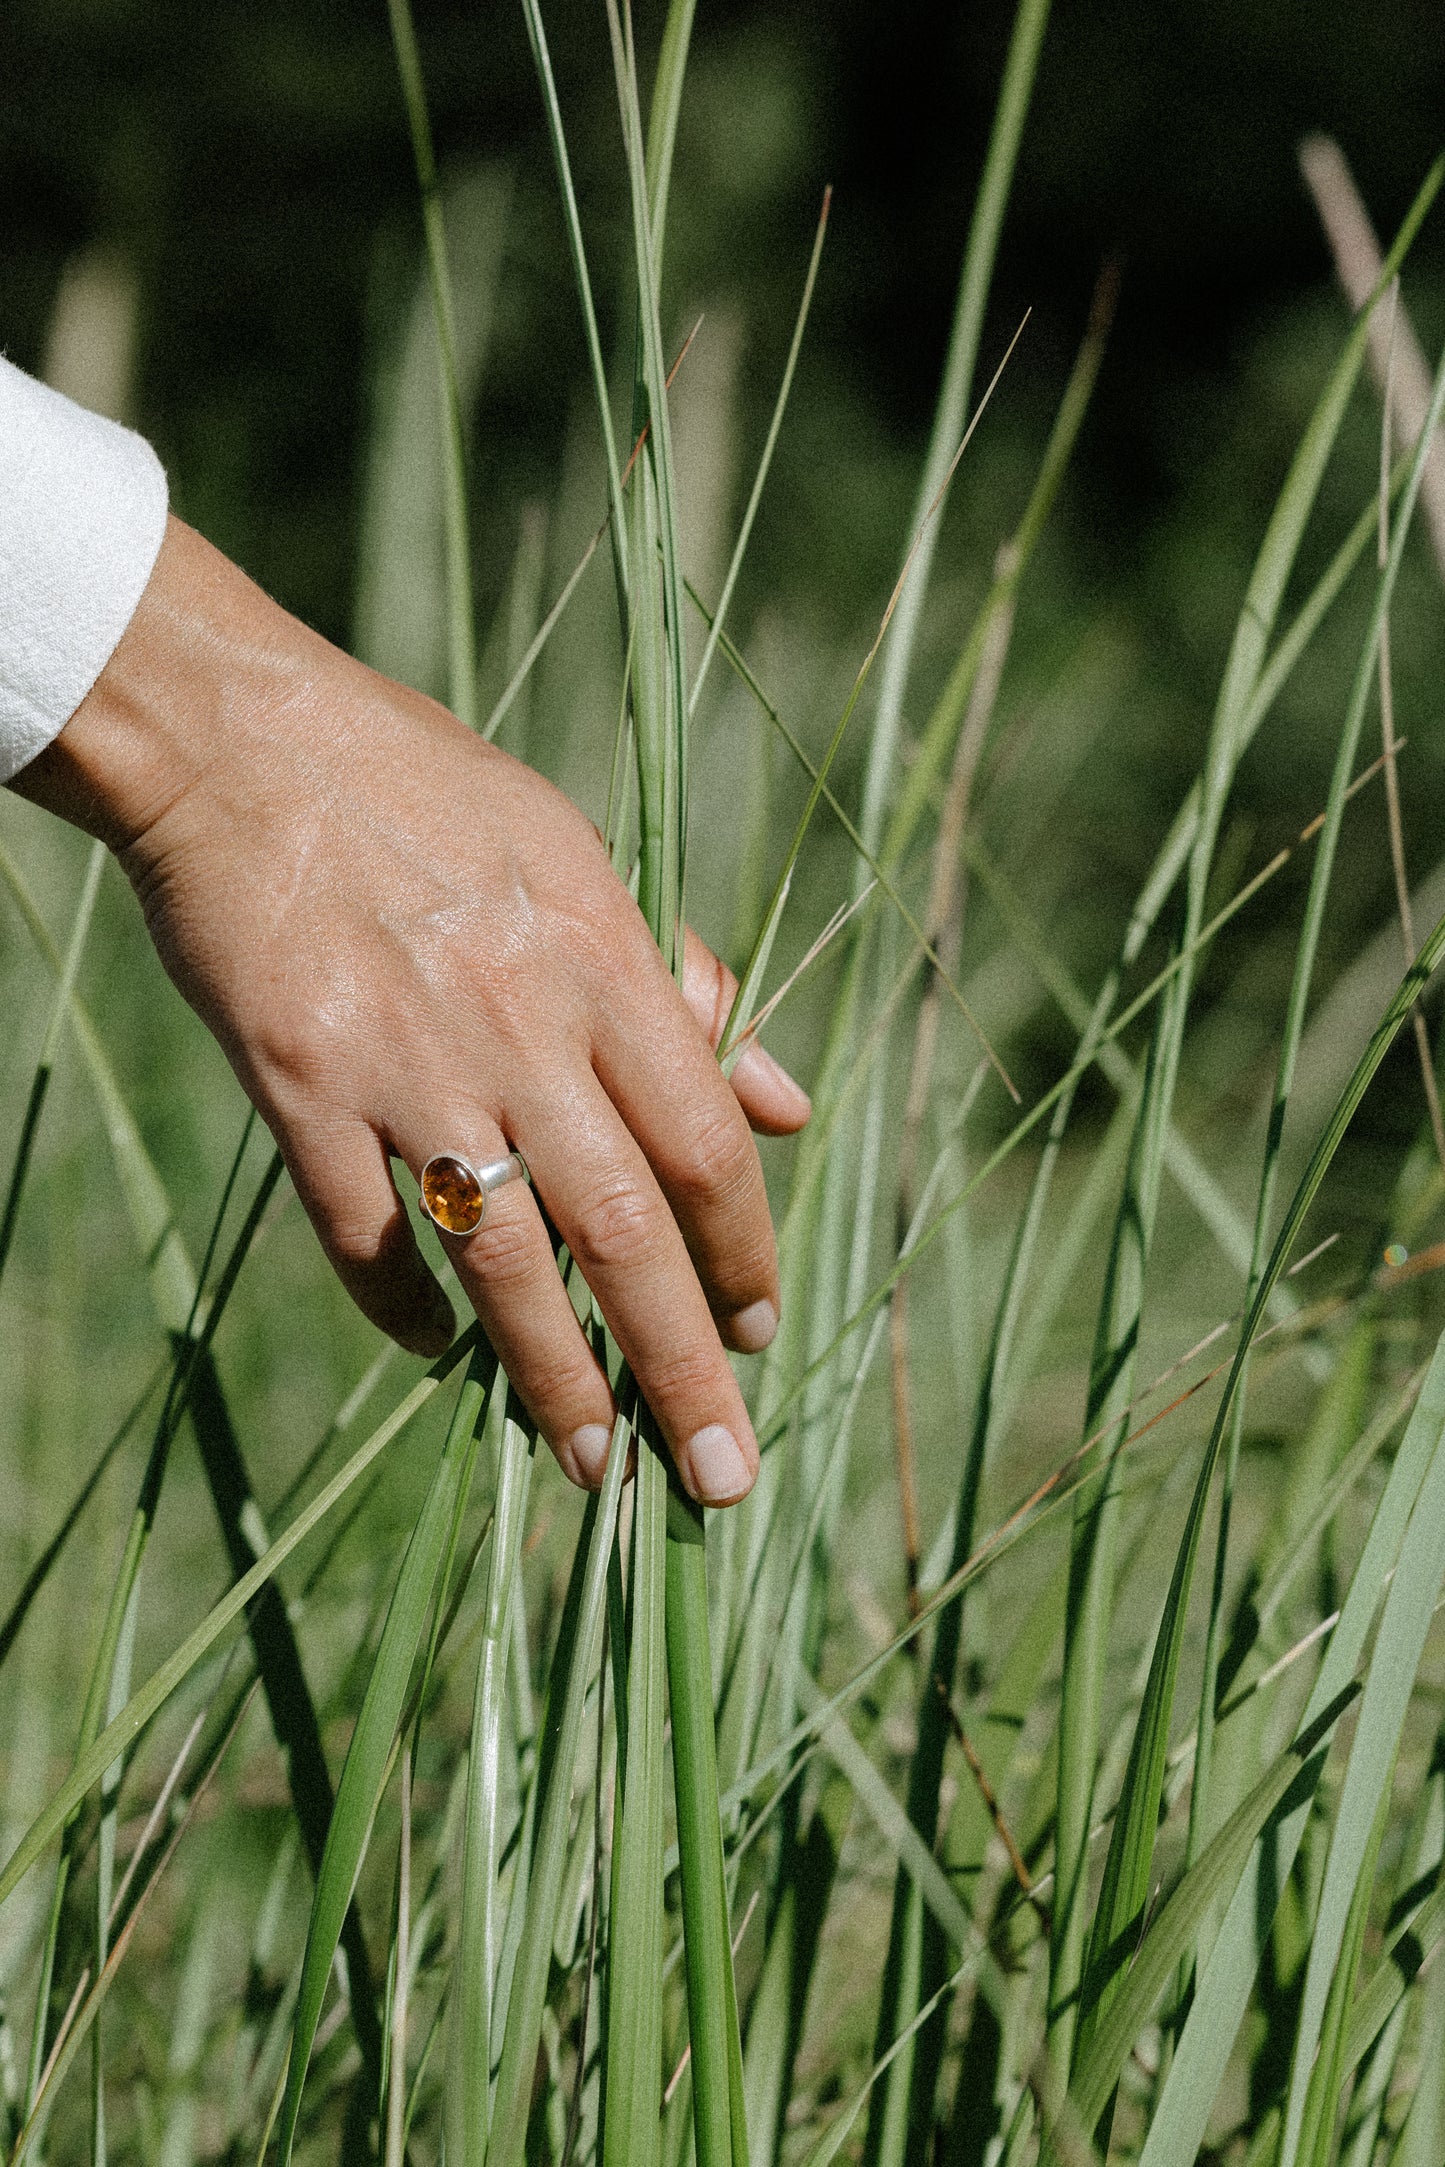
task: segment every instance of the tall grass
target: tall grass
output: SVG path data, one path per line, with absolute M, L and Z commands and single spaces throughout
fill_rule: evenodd
M 504 218 L 508 190 L 443 191 L 409 9 L 390 11 L 422 198 L 419 273 L 435 328 L 437 450 L 415 475 L 388 461 L 366 521 L 365 638 L 386 651 L 387 533 L 433 538 L 452 704 L 475 724 L 489 655 L 507 657 L 490 736 L 544 680 L 603 538 L 613 573 L 591 616 L 609 843 L 670 966 L 725 829 L 746 932 L 723 1066 L 765 1013 L 815 1048 L 815 1119 L 778 1174 L 783 1330 L 746 1380 L 765 1463 L 751 1498 L 715 1517 L 687 1501 L 584 1287 L 572 1286 L 621 1408 L 601 1493 L 566 1494 L 475 1328 L 419 1378 L 374 1350 L 321 1276 L 280 1176 L 222 1080 L 205 1083 L 198 1148 L 177 1152 L 113 991 L 133 922 L 100 868 L 17 807 L 0 836 L 21 1034 L 0 1242 L 6 1378 L 5 1861 L 0 1868 L 0 2098 L 10 2159 L 444 2159 L 454 2167 L 765 2167 L 846 2157 L 897 2167 L 991 2167 L 1119 2154 L 1185 2167 L 1202 2149 L 1257 2167 L 1439 2157 L 1444 1909 L 1438 1627 L 1445 1572 L 1445 1358 L 1435 1346 L 1445 1190 L 1419 1077 L 1397 1054 L 1445 948 L 1442 919 L 1345 1049 L 1314 1034 L 1341 880 L 1383 795 L 1360 731 L 1407 643 L 1412 526 L 1445 368 L 1423 434 L 1362 498 L 1344 534 L 1325 532 L 1349 462 L 1371 320 L 1441 185 L 1427 175 L 1369 306 L 1339 340 L 1239 593 L 1211 726 L 1102 967 L 1050 926 L 1045 839 L 1072 866 L 1064 734 L 1048 736 L 1030 613 L 1047 614 L 1049 547 L 1107 346 L 1109 274 L 1023 492 L 960 589 L 940 593 L 946 525 L 1030 346 L 995 336 L 988 298 L 1049 9 L 1021 0 L 971 224 L 932 432 L 889 594 L 819 681 L 842 689 L 822 721 L 775 696 L 746 621 L 748 549 L 807 344 L 829 213 L 798 243 L 796 324 L 719 597 L 690 588 L 667 237 L 693 10 L 672 0 L 656 54 L 640 54 L 629 7 L 606 9 L 629 249 L 617 295 L 599 294 L 542 8 L 523 2 L 580 316 L 598 452 L 581 556 L 514 580 L 505 637 L 477 638 L 466 405 L 482 362 L 457 331 L 494 307 L 502 248 L 456 248 L 458 217 Z M 1352 638 L 1313 821 L 1258 861 L 1230 824 L 1241 767 L 1326 641 Z M 1279 991 L 1269 1047 L 1210 1100 L 1210 1031 L 1261 954 Z M 710 756 L 726 729 L 763 746 L 762 843 L 741 846 L 738 790 Z M 1409 1114 L 1363 1155 L 1351 1125 L 1384 1074 Z M 1333 1109 L 1310 1135 L 1289 1117 L 1308 1086 Z M 458 297 L 457 266 L 482 261 L 489 291 Z M 1391 774 L 1391 849 L 1407 851 Z

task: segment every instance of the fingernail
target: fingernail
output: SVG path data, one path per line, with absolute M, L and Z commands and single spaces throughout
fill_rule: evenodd
M 751 1489 L 753 1476 L 737 1440 L 725 1426 L 716 1424 L 706 1426 L 691 1438 L 684 1455 L 694 1493 L 703 1503 L 726 1504 L 742 1498 Z
M 571 1457 L 583 1481 L 594 1487 L 600 1486 L 605 1475 L 609 1454 L 611 1432 L 607 1425 L 594 1423 L 580 1426 L 565 1442 L 562 1450 Z
M 811 1112 L 811 1099 L 786 1069 L 767 1050 L 756 1037 L 748 1038 L 737 1067 L 750 1067 L 755 1081 L 760 1085 L 770 1086 L 788 1102 L 792 1117 L 801 1125 Z
M 773 1302 L 767 1299 L 760 1299 L 735 1314 L 730 1321 L 729 1330 L 732 1342 L 737 1351 L 749 1354 L 759 1353 L 769 1346 L 776 1334 L 778 1323 L 778 1312 Z

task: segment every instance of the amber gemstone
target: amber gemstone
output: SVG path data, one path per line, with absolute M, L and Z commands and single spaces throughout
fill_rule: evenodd
M 445 1230 L 458 1235 L 470 1234 L 481 1225 L 486 1206 L 486 1193 L 471 1168 L 459 1158 L 444 1155 L 432 1158 L 423 1169 L 421 1184 L 423 1201 L 432 1219 Z

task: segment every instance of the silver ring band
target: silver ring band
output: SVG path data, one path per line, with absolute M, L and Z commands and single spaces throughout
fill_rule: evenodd
M 421 1204 L 424 1211 L 443 1232 L 464 1237 L 476 1232 L 484 1222 L 489 1197 L 495 1190 L 517 1180 L 530 1182 L 530 1173 L 521 1154 L 513 1150 L 503 1158 L 477 1166 L 456 1151 L 436 1154 L 426 1162 L 420 1177 Z

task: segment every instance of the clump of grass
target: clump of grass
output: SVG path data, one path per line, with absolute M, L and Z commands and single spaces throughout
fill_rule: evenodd
M 1021 0 L 969 239 L 933 432 L 895 585 L 820 753 L 770 696 L 729 617 L 821 276 L 826 197 L 761 458 L 717 602 L 688 587 L 664 337 L 665 234 L 693 11 L 672 0 L 644 114 L 631 10 L 609 0 L 607 23 L 633 247 L 620 319 L 634 327 L 628 424 L 619 424 L 542 8 L 523 0 L 594 391 L 605 518 L 533 632 L 509 625 L 510 679 L 483 728 L 503 728 L 604 538 L 616 607 L 608 840 L 671 967 L 679 969 L 691 839 L 731 811 L 693 802 L 704 683 L 723 664 L 802 800 L 776 837 L 721 1055 L 807 989 L 821 1038 L 813 1125 L 794 1152 L 781 1224 L 784 1329 L 750 1385 L 765 1469 L 747 1504 L 710 1521 L 683 1496 L 583 1286 L 574 1289 L 621 1406 L 601 1494 L 565 1500 L 477 1330 L 376 1414 L 391 1358 L 374 1358 L 336 1408 L 266 1522 L 248 1445 L 270 1410 L 242 1381 L 267 1300 L 247 1260 L 288 1240 L 280 1167 L 245 1124 L 196 1269 L 183 1231 L 199 1201 L 170 1194 L 83 989 L 102 876 L 92 855 L 60 944 L 21 848 L 0 857 L 45 993 L 40 1055 L 20 1097 L 0 1234 L 3 1297 L 69 1294 L 34 1244 L 69 1063 L 96 1108 L 162 1360 L 119 1429 L 85 1333 L 38 1368 L 74 1370 L 100 1444 L 68 1493 L 47 1484 L 43 1543 L 0 1632 L 20 1716 L 50 1713 L 39 1624 L 86 1576 L 77 1530 L 104 1509 L 92 1630 L 80 1610 L 62 1649 L 78 1719 L 42 1782 L 12 1746 L 0 1902 L 0 2081 L 9 2157 L 310 2158 L 738 2167 L 862 2157 L 876 2167 L 1002 2167 L 1107 2154 L 1184 2167 L 1204 2145 L 1255 2167 L 1438 2154 L 1445 1842 L 1433 1627 L 1445 1575 L 1445 1359 L 1433 1344 L 1444 1184 L 1427 1117 L 1373 1208 L 1377 1269 L 1331 1249 L 1321 1210 L 1357 1109 L 1407 1029 L 1445 947 L 1445 920 L 1411 954 L 1318 1137 L 1292 1139 L 1286 1115 L 1311 1058 L 1310 1003 L 1352 804 L 1385 767 L 1397 885 L 1407 850 L 1393 774 L 1391 609 L 1445 387 L 1437 373 L 1424 432 L 1382 477 L 1307 593 L 1298 571 L 1383 298 L 1441 184 L 1429 174 L 1318 397 L 1245 588 L 1203 757 L 1091 994 L 1036 921 L 1027 864 L 1000 859 L 992 816 L 1007 800 L 1002 715 L 1045 534 L 1105 356 L 1107 276 L 1027 496 L 927 706 L 920 646 L 945 499 L 1004 363 L 976 398 L 990 281 L 1049 9 Z M 1250 874 L 1224 848 L 1239 762 L 1376 541 L 1374 597 L 1320 818 Z M 1310 868 L 1255 1159 L 1187 1091 L 1203 982 L 1292 857 Z M 439 371 L 440 494 L 452 705 L 479 718 L 463 404 L 445 217 L 408 6 L 390 11 L 416 160 Z M 1018 1102 L 997 962 L 1062 1014 L 1074 1049 L 1050 1084 Z M 228 1584 L 207 1604 L 186 1565 L 187 1431 L 220 1532 Z M 1040 1377 L 1088 1332 L 1079 1288 L 1096 1307 L 1072 1450 L 1036 1416 Z M 849 851 L 842 893 L 814 895 L 804 874 L 825 820 Z M 1251 1412 L 1264 1394 L 1287 1439 L 1277 1472 L 1253 1465 Z M 415 1494 L 389 1507 L 390 1444 L 411 1439 Z M 1360 734 L 1373 696 L 1386 707 L 1384 760 L 1361 768 Z M 1116 1102 L 1102 1125 L 1080 1116 L 1085 1082 Z M 1220 1378 L 1202 1447 L 1186 1422 Z M 1208 1589 L 1194 1584 L 1221 1484 Z M 866 727 L 856 807 L 846 761 Z

